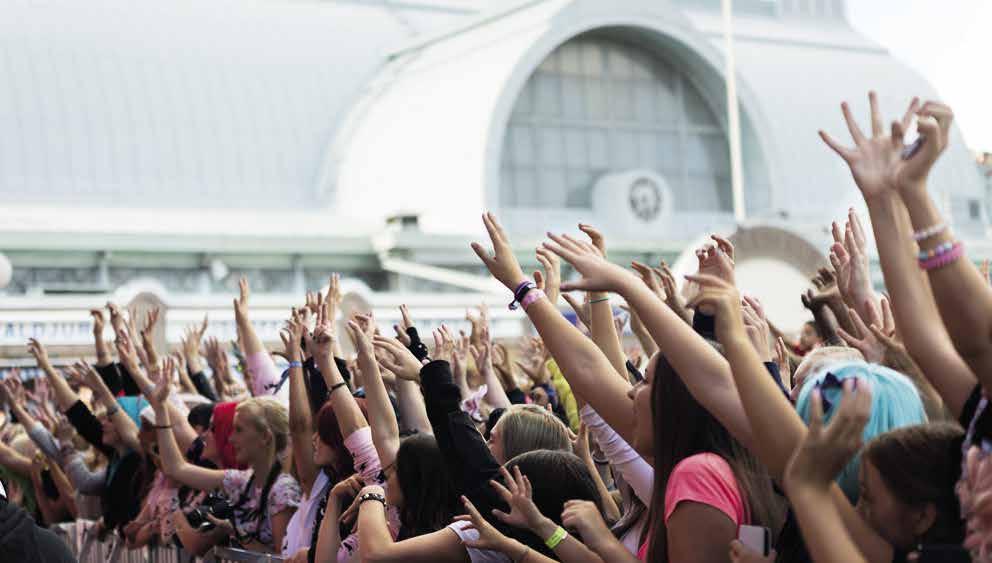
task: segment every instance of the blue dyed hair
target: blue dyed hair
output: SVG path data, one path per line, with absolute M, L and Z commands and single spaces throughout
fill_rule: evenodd
M 917 387 L 905 376 L 891 369 L 875 364 L 869 364 L 862 361 L 846 361 L 832 364 L 806 380 L 799 395 L 796 406 L 798 412 L 805 423 L 809 424 L 811 392 L 819 383 L 824 404 L 824 420 L 829 422 L 841 402 L 843 394 L 842 387 L 831 384 L 854 378 L 865 380 L 872 386 L 872 408 L 870 417 L 864 429 L 863 438 L 864 443 L 878 435 L 898 428 L 928 422 Z M 860 452 L 848 463 L 836 480 L 852 503 L 857 503 L 860 487 Z

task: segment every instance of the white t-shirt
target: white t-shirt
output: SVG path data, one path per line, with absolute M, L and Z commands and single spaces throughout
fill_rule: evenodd
M 310 491 L 302 498 L 298 507 L 288 524 L 282 547 L 282 557 L 287 558 L 293 555 L 301 549 L 310 547 L 313 529 L 321 498 L 324 496 L 325 489 L 331 485 L 330 480 L 326 473 L 320 470 L 316 477 Z
M 464 546 L 472 563 L 512 563 L 512 559 L 507 555 L 499 551 L 485 550 Z M 449 525 L 448 528 L 455 532 L 462 541 L 475 541 L 479 539 L 479 533 L 474 529 L 466 529 L 471 522 L 459 521 Z

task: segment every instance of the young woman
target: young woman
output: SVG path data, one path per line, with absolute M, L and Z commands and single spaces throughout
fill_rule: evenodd
M 272 398 L 254 398 L 244 401 L 237 406 L 234 419 L 234 430 L 231 437 L 238 462 L 247 465 L 247 470 L 216 470 L 195 466 L 184 459 L 172 434 L 169 414 L 165 406 L 170 391 L 169 378 L 163 378 L 161 383 L 149 399 L 155 411 L 158 438 L 163 470 L 166 476 L 178 482 L 202 491 L 221 489 L 234 507 L 234 515 L 231 521 L 223 521 L 207 516 L 216 525 L 226 531 L 245 548 L 269 553 L 276 552 L 281 545 L 289 521 L 298 506 L 301 492 L 297 483 L 283 468 L 278 456 L 286 448 L 288 439 L 288 421 L 285 408 Z

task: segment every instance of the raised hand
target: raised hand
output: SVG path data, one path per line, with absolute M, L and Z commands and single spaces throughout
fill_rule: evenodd
M 433 331 L 434 343 L 433 359 L 451 362 L 454 351 L 454 340 L 447 326 L 442 324 L 440 328 Z
M 513 252 L 507 235 L 492 213 L 488 212 L 482 216 L 492 244 L 493 251 L 491 255 L 480 243 L 472 242 L 471 247 L 486 266 L 494 277 L 513 292 L 526 278 Z
M 764 362 L 768 362 L 772 361 L 771 346 L 768 340 L 770 336 L 768 321 L 766 319 L 763 307 L 758 299 L 752 296 L 745 295 L 742 307 L 742 314 L 747 334 L 760 358 Z
M 93 319 L 93 333 L 96 338 L 101 338 L 105 329 L 105 319 L 101 309 L 91 309 L 89 313 Z
M 660 279 L 654 269 L 638 261 L 632 261 L 631 266 L 640 276 L 642 280 L 655 295 L 662 301 L 666 300 L 667 296 L 661 284 Z
M 115 303 L 107 302 L 106 307 L 110 315 L 111 326 L 113 327 L 115 333 L 126 330 L 125 321 L 120 309 Z
M 469 522 L 465 529 L 474 529 L 478 534 L 478 539 L 474 540 L 464 539 L 463 543 L 467 547 L 486 550 L 498 551 L 512 557 L 512 561 L 523 561 L 530 549 L 503 534 L 484 519 L 467 497 L 462 496 L 461 500 L 468 514 L 456 516 L 453 520 Z
M 286 322 L 284 329 L 279 333 L 284 346 L 284 354 L 287 360 L 291 362 L 297 362 L 302 360 L 302 351 L 300 348 L 300 343 L 306 328 L 302 319 L 298 312 L 294 309 L 293 314 L 290 319 Z
M 745 332 L 740 293 L 730 282 L 716 276 L 696 274 L 685 278 L 700 285 L 700 291 L 690 304 L 690 307 L 705 306 L 713 310 L 716 318 L 716 333 L 721 342 L 725 342 L 729 339 Z
M 561 285 L 561 291 L 610 291 L 617 292 L 626 285 L 641 283 L 637 276 L 621 267 L 606 260 L 598 249 L 591 243 L 578 240 L 568 235 L 556 235 L 548 233 L 553 242 L 544 242 L 543 246 L 567 262 L 582 275 L 582 279 L 574 282 L 566 282 Z
M 239 297 L 233 300 L 235 319 L 239 323 L 247 322 L 249 317 L 248 303 L 250 294 L 250 287 L 247 277 L 243 276 L 239 279 Z
M 853 335 L 842 329 L 838 329 L 838 335 L 850 346 L 860 351 L 868 362 L 875 363 L 881 363 L 885 357 L 887 348 L 886 344 L 877 338 L 874 331 L 868 327 L 873 327 L 884 335 L 894 333 L 895 327 L 891 314 L 885 316 L 884 321 L 873 304 L 869 301 L 863 306 L 869 315 L 867 323 L 855 309 L 849 308 L 849 315 L 858 334 Z M 884 308 L 888 309 L 887 301 L 883 299 L 886 303 Z
M 345 325 L 357 353 L 361 357 L 366 357 L 374 359 L 373 340 L 375 334 L 374 325 L 368 316 L 356 315 Z
M 323 314 L 325 319 L 333 323 L 335 321 L 342 302 L 343 298 L 340 288 L 340 276 L 337 272 L 330 275 L 327 293 L 323 300 L 324 313 Z
M 167 356 L 162 363 L 162 374 L 157 385 L 150 393 L 147 398 L 153 406 L 161 406 L 165 404 L 171 392 L 171 385 L 172 375 L 177 367 L 175 361 L 171 356 Z
M 540 262 L 544 269 L 544 275 L 539 271 L 534 272 L 534 279 L 537 286 L 544 291 L 550 303 L 557 304 L 558 298 L 560 294 L 561 276 L 561 267 L 559 258 L 543 247 L 538 247 L 536 254 L 536 258 Z
M 375 356 L 381 367 L 393 373 L 401 379 L 417 382 L 420 382 L 420 372 L 422 365 L 408 348 L 396 339 L 391 339 L 377 334 L 373 340 L 375 351 Z
M 313 355 L 315 359 L 332 359 L 333 349 L 336 339 L 336 334 L 333 326 L 330 321 L 324 319 L 323 322 L 317 324 L 314 330 L 313 337 Z
M 846 102 L 841 105 L 844 118 L 855 145 L 853 149 L 843 146 L 826 133 L 820 130 L 820 135 L 824 142 L 848 164 L 857 185 L 866 199 L 871 199 L 906 186 L 922 186 L 934 163 L 946 147 L 953 114 L 947 106 L 934 102 L 928 102 L 921 109 L 918 98 L 913 99 L 902 120 L 892 122 L 889 134 L 885 130 L 875 92 L 868 92 L 871 111 L 871 137 L 867 136 L 861 131 Z M 904 133 L 911 125 L 914 116 L 919 117 L 917 127 L 922 140 L 921 146 L 907 158 L 907 148 L 904 144 Z
M 405 304 L 400 305 L 401 319 L 401 323 L 398 325 L 393 325 L 394 330 L 396 333 L 396 338 L 405 346 L 410 346 L 411 342 L 411 339 L 407 332 L 408 329 L 414 326 L 408 308 Z
M 541 524 L 544 517 L 532 499 L 532 487 L 528 478 L 522 474 L 518 466 L 514 466 L 512 475 L 505 467 L 500 467 L 500 472 L 506 484 L 506 487 L 495 480 L 489 481 L 492 486 L 511 510 L 509 514 L 497 509 L 492 510 L 494 515 L 503 523 L 519 528 L 532 529 L 536 528 Z
M 717 277 L 731 284 L 735 284 L 734 268 L 735 264 L 734 260 L 735 250 L 730 241 L 716 235 L 710 235 L 716 243 L 706 245 L 696 251 L 696 255 L 698 263 L 698 273 Z
M 584 293 L 583 299 L 581 303 L 568 293 L 564 293 L 563 297 L 573 310 L 581 323 L 587 327 L 591 326 L 591 307 L 589 300 L 588 293 Z
M 28 351 L 35 359 L 39 367 L 46 371 L 51 370 L 51 364 L 46 350 L 39 340 L 32 338 L 28 342 Z
M 579 223 L 578 228 L 589 237 L 591 243 L 600 253 L 603 257 L 607 256 L 605 241 L 604 237 L 600 231 L 592 226 L 584 223 Z
M 823 490 L 827 489 L 847 463 L 861 449 L 864 428 L 871 414 L 872 392 L 870 384 L 865 380 L 846 379 L 843 383 L 843 397 L 829 425 L 824 430 L 822 397 L 818 389 L 812 392 L 810 404 L 810 420 L 806 437 L 794 454 L 787 467 L 784 476 L 787 489 L 793 490 L 797 487 L 807 486 Z
M 584 500 L 568 500 L 564 505 L 561 517 L 563 527 L 578 533 L 584 543 L 596 552 L 598 547 L 616 539 L 608 527 L 595 503 Z
M 662 287 L 666 296 L 666 303 L 674 313 L 691 325 L 693 316 L 692 312 L 687 309 L 685 300 L 679 290 L 674 275 L 666 262 L 662 260 L 659 268 L 655 269 L 656 273 L 659 277 L 662 283 Z

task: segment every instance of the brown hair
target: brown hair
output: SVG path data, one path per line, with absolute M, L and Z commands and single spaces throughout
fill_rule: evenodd
M 862 458 L 869 461 L 877 470 L 889 491 L 907 506 L 917 507 L 932 503 L 937 511 L 934 523 L 921 539 L 922 543 L 959 544 L 963 541 L 965 529 L 955 488 L 961 473 L 961 446 L 964 432 L 956 424 L 943 422 L 907 426 L 878 435 L 866 445 Z

